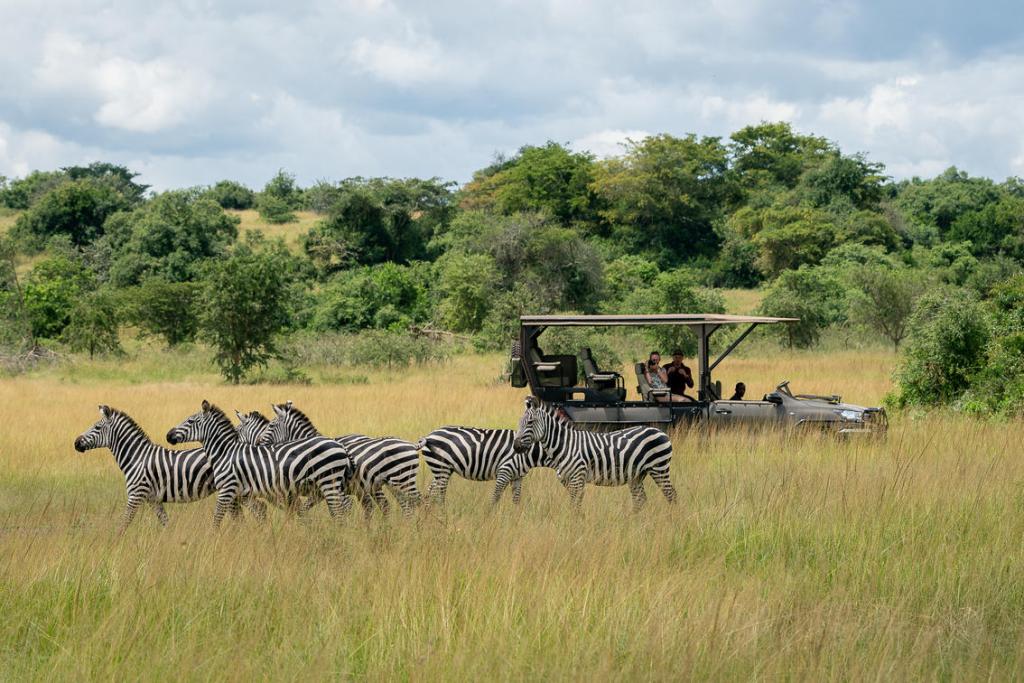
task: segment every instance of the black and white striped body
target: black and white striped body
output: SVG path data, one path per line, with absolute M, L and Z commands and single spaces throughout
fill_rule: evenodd
M 540 405 L 536 399 L 528 397 L 517 435 L 517 447 L 522 450 L 539 445 L 545 450 L 545 461 L 555 469 L 560 481 L 568 490 L 574 504 L 580 504 L 585 482 L 600 486 L 629 485 L 636 511 L 647 502 L 642 480 L 648 475 L 654 480 L 670 503 L 675 503 L 676 493 L 670 478 L 672 451 L 671 443 L 666 433 L 651 427 L 639 426 L 608 433 L 593 432 L 577 429 L 567 418 L 551 407 Z
M 308 490 L 314 490 L 327 501 L 331 515 L 336 517 L 348 509 L 351 503 L 346 491 L 351 473 L 351 462 L 346 450 L 334 440 L 314 438 L 266 446 L 240 443 L 235 427 L 220 409 L 204 401 L 202 410 L 169 431 L 167 438 L 171 444 L 194 441 L 202 443 L 213 465 L 217 502 L 214 518 L 215 525 L 219 525 L 224 515 L 238 500 L 253 496 L 282 500 Z
M 152 442 L 142 428 L 127 414 L 107 406 L 100 406 L 101 418 L 94 426 L 75 439 L 74 446 L 80 452 L 103 447 L 111 449 L 118 467 L 124 472 L 128 500 L 121 524 L 122 531 L 130 524 L 140 505 L 149 502 L 161 524 L 166 526 L 168 519 L 162 503 L 192 502 L 206 497 L 215 491 L 212 464 L 203 449 L 175 450 L 165 448 Z
M 365 510 L 369 514 L 372 497 L 384 514 L 388 512 L 389 504 L 383 491 L 384 487 L 389 488 L 395 496 L 405 515 L 410 515 L 421 499 L 416 483 L 419 464 L 419 458 L 416 446 L 408 442 L 392 437 L 376 438 L 355 434 L 349 434 L 333 438 L 349 452 L 353 468 L 350 492 L 357 495 Z M 282 443 L 296 439 L 320 436 L 319 432 L 307 416 L 289 402 L 281 405 L 274 405 L 275 416 L 261 437 L 260 443 Z
M 491 429 L 448 426 L 433 431 L 421 439 L 418 445 L 433 476 L 428 493 L 433 500 L 443 504 L 451 475 L 456 474 L 471 481 L 498 481 L 491 502 L 497 503 L 506 487 L 511 483 L 513 503 L 518 504 L 521 498 L 521 480 L 532 467 L 542 466 L 540 448 L 532 448 L 517 454 L 513 446 L 516 435 L 515 430 Z

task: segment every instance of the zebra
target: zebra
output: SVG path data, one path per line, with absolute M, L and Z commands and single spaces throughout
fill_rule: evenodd
M 341 444 L 350 454 L 354 471 L 352 482 L 366 513 L 370 514 L 371 496 L 385 515 L 389 510 L 389 504 L 383 490 L 384 485 L 389 487 L 397 498 L 404 515 L 409 516 L 421 499 L 416 484 L 416 479 L 419 467 L 418 449 L 413 444 L 393 437 L 375 438 L 357 434 L 334 437 L 335 441 Z M 289 400 L 286 404 L 271 404 L 276 416 L 264 430 L 258 441 L 263 444 L 279 443 L 321 435 L 310 419 Z M 255 434 L 257 420 L 249 414 L 247 431 Z M 307 508 L 318 501 L 314 498 L 307 502 Z
M 260 496 L 277 499 L 307 491 L 312 487 L 326 500 L 332 517 L 338 517 L 352 506 L 346 491 L 353 467 L 347 451 L 334 441 L 322 438 L 312 438 L 267 446 L 240 443 L 235 427 L 221 409 L 204 400 L 199 411 L 168 432 L 167 439 L 171 445 L 195 440 L 202 443 L 213 465 L 214 484 L 218 492 L 214 518 L 214 526 L 219 526 L 225 513 L 241 498 Z
M 162 503 L 169 502 L 192 502 L 206 497 L 214 491 L 214 471 L 210 460 L 202 448 L 177 451 L 165 448 L 152 442 L 144 430 L 126 413 L 106 405 L 99 405 L 101 419 L 75 439 L 74 446 L 79 453 L 98 448 L 109 448 L 126 479 L 127 503 L 120 527 L 122 533 L 127 529 L 141 504 L 148 501 L 161 525 L 166 526 L 169 520 Z M 265 518 L 265 507 L 260 501 L 246 501 L 246 505 L 257 518 Z M 236 505 L 230 510 L 235 517 L 240 513 Z
M 492 506 L 498 503 L 505 488 L 511 483 L 513 504 L 518 504 L 521 499 L 521 480 L 532 467 L 542 466 L 543 453 L 538 445 L 519 453 L 514 450 L 515 430 L 446 426 L 433 431 L 424 437 L 417 443 L 432 474 L 433 479 L 428 490 L 428 496 L 439 504 L 444 504 L 448 484 L 453 473 L 474 481 L 497 481 L 492 499 Z
M 608 433 L 595 433 L 575 428 L 562 409 L 554 409 L 531 396 L 525 399 L 525 411 L 520 421 L 516 439 L 516 448 L 521 451 L 540 444 L 546 452 L 546 465 L 555 468 L 558 478 L 567 489 L 574 505 L 578 506 L 582 499 L 584 484 L 588 482 L 600 486 L 616 486 L 628 484 L 632 495 L 634 511 L 639 511 L 647 502 L 642 480 L 649 475 L 656 483 L 670 504 L 676 503 L 677 495 L 670 478 L 672 446 L 667 434 L 652 427 L 638 426 Z

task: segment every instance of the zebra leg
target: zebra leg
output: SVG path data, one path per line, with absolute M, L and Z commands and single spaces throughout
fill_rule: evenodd
M 373 502 L 376 498 L 375 493 L 371 494 L 364 492 L 359 492 L 359 501 L 362 506 L 364 514 L 364 518 L 368 520 L 372 517 L 373 509 Z M 385 507 L 387 504 L 385 501 Z
M 139 507 L 142 503 L 145 497 L 140 493 L 129 494 L 126 508 L 123 514 L 121 524 L 119 528 L 119 534 L 123 534 L 132 521 Z
M 516 478 L 511 481 L 512 491 L 512 498 L 513 504 L 517 505 L 520 503 L 522 490 L 522 478 Z
M 213 521 L 215 529 L 219 527 L 226 513 L 233 509 L 237 508 L 239 504 L 236 494 L 233 490 L 222 490 L 218 492 Z
M 262 523 L 266 521 L 267 517 L 267 505 L 261 500 L 253 498 L 248 498 L 244 503 L 245 506 L 258 522 Z
M 158 519 L 162 527 L 166 527 L 168 524 L 168 516 L 161 502 L 157 501 L 152 503 L 152 508 Z
M 433 478 L 428 489 L 428 496 L 432 502 L 442 506 L 445 504 L 446 491 L 452 472 L 451 470 L 443 470 L 433 472 Z
M 319 491 L 311 492 L 311 493 L 303 499 L 300 499 L 296 494 L 295 498 L 296 508 L 292 508 L 297 517 L 303 517 L 322 500 L 324 500 L 324 496 Z
M 339 519 L 351 509 L 351 500 L 347 493 L 343 491 L 338 482 L 332 480 L 319 483 L 320 494 L 326 502 L 331 517 L 335 519 Z
M 497 506 L 506 487 L 512 482 L 513 472 L 507 468 L 502 468 L 497 471 L 496 482 L 492 497 L 492 508 Z
M 565 486 L 569 494 L 571 503 L 575 509 L 579 509 L 581 505 L 584 491 L 585 478 L 583 473 L 573 475 L 565 482 Z
M 632 495 L 633 503 L 633 509 L 634 513 L 638 512 L 644 507 L 647 499 L 643 484 L 643 477 L 638 477 L 640 478 L 630 479 L 629 486 Z
M 662 492 L 666 499 L 671 504 L 677 503 L 677 493 L 671 481 L 669 470 L 664 470 L 652 471 L 650 475 Z
M 414 514 L 416 508 L 421 502 L 420 495 L 413 480 L 396 486 L 392 485 L 391 490 L 395 495 L 402 511 L 403 517 L 408 518 Z

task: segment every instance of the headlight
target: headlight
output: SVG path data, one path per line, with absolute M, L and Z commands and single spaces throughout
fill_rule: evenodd
M 854 422 L 863 422 L 863 414 L 860 412 L 852 410 L 839 410 L 835 412 L 841 417 L 843 421 Z

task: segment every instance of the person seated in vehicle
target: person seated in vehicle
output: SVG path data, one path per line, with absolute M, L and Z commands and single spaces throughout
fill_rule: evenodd
M 687 400 L 695 400 L 686 393 L 686 389 L 695 387 L 690 368 L 685 365 L 683 361 L 683 354 L 681 350 L 677 349 L 672 354 L 673 360 L 662 367 L 665 372 L 667 377 L 666 384 L 673 394 L 684 397 Z
M 655 395 L 655 400 L 662 402 L 682 402 L 694 400 L 692 398 L 672 392 L 668 384 L 668 372 L 660 364 L 661 359 L 659 351 L 652 351 L 644 368 L 645 377 L 650 388 L 654 390 L 670 390 L 669 396 L 659 395 Z
M 745 384 L 742 382 L 738 382 L 735 387 L 734 393 L 729 400 L 735 401 L 739 401 L 744 399 L 746 388 Z

